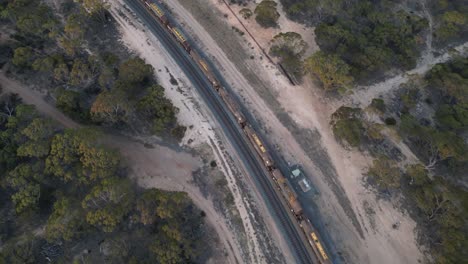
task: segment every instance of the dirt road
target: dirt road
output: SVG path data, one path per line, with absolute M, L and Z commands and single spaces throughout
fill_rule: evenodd
M 44 94 L 38 92 L 31 89 L 25 87 L 18 82 L 13 80 L 6 77 L 2 70 L 0 73 L 0 82 L 4 90 L 12 93 L 16 93 L 22 98 L 24 102 L 28 104 L 35 105 L 38 110 L 45 115 L 50 117 L 58 122 L 65 127 L 70 128 L 77 128 L 81 126 L 60 112 L 54 107 L 48 104 L 43 98 Z

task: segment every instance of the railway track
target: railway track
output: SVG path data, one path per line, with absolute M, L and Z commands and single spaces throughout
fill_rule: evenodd
M 269 175 L 259 158 L 255 153 L 252 146 L 248 142 L 244 134 L 240 129 L 235 119 L 224 106 L 216 92 L 206 78 L 204 74 L 200 69 L 188 55 L 184 49 L 178 44 L 160 23 L 158 23 L 139 0 L 125 0 L 129 7 L 132 8 L 145 23 L 151 31 L 160 41 L 191 81 L 213 113 L 229 139 L 255 180 L 261 188 L 261 190 L 265 196 L 267 203 L 277 218 L 286 236 L 286 240 L 290 243 L 291 250 L 294 254 L 298 263 L 319 263 L 315 255 L 310 253 L 297 225 L 284 200 L 280 198 L 277 191 L 272 183 Z

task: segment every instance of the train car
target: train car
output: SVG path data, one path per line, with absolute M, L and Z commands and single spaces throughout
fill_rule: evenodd
M 317 233 L 314 231 L 311 223 L 309 219 L 304 219 L 306 220 L 301 221 L 300 225 L 308 239 L 309 243 L 320 260 L 320 263 L 331 263 L 327 254 L 319 238 Z
M 265 165 L 269 170 L 273 167 L 273 163 L 272 159 L 263 143 L 253 129 L 249 126 L 244 126 L 244 131 L 254 147 L 257 152 L 263 161 Z
M 326 261 L 329 259 L 327 254 L 326 253 L 326 252 L 319 240 L 318 237 L 315 232 L 312 232 L 310 235 L 317 248 L 320 253 L 323 260 Z
M 276 169 L 275 169 L 271 171 L 271 174 L 273 178 L 277 183 L 283 196 L 285 197 L 292 212 L 293 212 L 295 216 L 299 221 L 302 217 L 302 211 L 303 211 L 302 207 L 297 199 L 297 195 L 295 193 L 290 187 L 286 179 L 283 175 L 280 170 Z
M 220 86 L 220 84 L 218 80 L 216 78 L 213 72 L 209 66 L 201 57 L 195 50 L 191 50 L 190 53 L 190 54 L 192 58 L 197 64 L 203 72 L 207 78 L 216 90 L 219 90 Z
M 228 107 L 232 114 L 235 116 L 237 123 L 241 125 L 241 127 L 244 127 L 247 121 L 239 106 L 223 86 L 218 91 L 220 96 L 225 103 Z
M 169 22 L 165 14 L 159 6 L 155 3 L 147 1 L 145 1 L 146 6 L 151 10 L 153 14 L 157 17 L 164 26 L 166 26 L 170 23 Z
M 174 27 L 173 27 L 171 28 L 170 28 L 172 33 L 176 38 L 179 43 L 183 46 L 186 51 L 190 52 L 191 48 L 189 43 L 188 43 L 187 39 L 183 33 L 178 28 Z

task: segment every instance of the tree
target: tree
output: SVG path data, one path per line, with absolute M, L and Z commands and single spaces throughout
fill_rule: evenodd
M 105 21 L 105 15 L 107 11 L 110 6 L 107 2 L 106 0 L 79 0 L 79 1 L 83 6 L 90 16 L 98 18 L 101 21 Z
M 39 244 L 34 239 L 29 237 L 26 238 L 14 243 L 14 245 L 10 245 L 3 250 L 5 258 L 8 261 L 5 263 L 18 264 L 30 264 L 37 263 L 37 260 L 35 256 L 35 244 Z
M 199 216 L 194 217 L 193 207 L 186 193 L 178 192 L 166 192 L 155 189 L 151 189 L 145 191 L 137 202 L 137 210 L 139 213 L 140 221 L 146 225 L 150 225 L 156 223 L 156 228 L 157 240 L 154 240 L 149 249 L 160 263 L 191 263 L 196 257 L 199 251 L 195 250 L 196 242 L 200 237 L 195 227 L 202 222 Z M 186 223 L 190 223 L 191 227 Z
M 57 42 L 62 49 L 64 50 L 67 55 L 72 57 L 76 56 L 77 53 L 82 44 L 82 40 L 78 38 L 76 39 L 71 38 L 65 35 L 58 38 Z
M 284 33 L 280 33 L 275 36 L 274 37 L 271 42 L 270 53 L 276 56 L 282 56 L 286 55 L 290 53 L 295 56 L 302 56 L 305 52 L 308 46 L 306 42 L 302 38 L 300 34 L 293 32 L 288 32 Z
M 85 228 L 86 222 L 85 224 L 83 213 L 81 209 L 77 203 L 71 198 L 65 198 L 65 197 L 58 200 L 54 203 L 53 210 L 52 214 L 48 218 L 45 230 L 46 237 L 49 242 L 53 242 L 58 240 L 62 240 L 69 241 L 77 237 L 79 237 Z
M 124 82 L 134 84 L 128 88 L 133 88 L 135 84 L 140 84 L 144 81 L 152 77 L 154 68 L 151 65 L 147 64 L 141 58 L 137 57 L 128 60 L 122 63 L 119 67 L 119 79 Z M 130 90 L 129 93 L 134 92 Z
M 386 110 L 385 100 L 378 98 L 373 98 L 371 102 L 370 107 L 381 114 L 384 114 Z
M 21 213 L 29 209 L 35 209 L 37 204 L 38 204 L 41 193 L 41 189 L 40 185 L 43 180 L 43 167 L 41 161 L 33 164 L 23 163 L 19 164 L 14 170 L 10 171 L 7 177 L 6 181 L 9 187 L 10 187 L 15 191 L 11 197 L 12 201 L 14 202 L 17 213 Z
M 385 189 L 395 189 L 400 187 L 400 178 L 401 176 L 399 168 L 396 166 L 396 162 L 385 157 L 381 156 L 373 161 L 373 165 L 368 169 L 367 176 L 374 180 L 380 188 Z
M 184 258 L 184 252 L 180 246 L 177 240 L 167 238 L 163 240 L 163 237 L 159 237 L 150 245 L 149 249 L 154 255 L 158 262 L 164 264 L 169 264 L 188 263 Z
M 71 85 L 88 87 L 90 83 L 91 82 L 93 77 L 94 77 L 89 65 L 84 61 L 80 59 L 76 59 L 73 64 L 72 69 L 70 73 L 70 83 Z
M 453 213 L 459 214 L 457 203 L 459 202 L 456 197 L 457 191 L 448 185 L 441 182 L 441 181 L 437 179 L 417 187 L 413 190 L 412 195 L 415 202 L 418 207 L 426 216 L 429 221 L 437 220 L 439 224 L 447 225 L 445 226 L 454 228 L 452 227 L 460 228 L 460 222 L 455 219 L 449 219 Z
M 324 13 L 315 29 L 316 40 L 322 52 L 336 56 L 350 67 L 351 75 L 358 81 L 365 81 L 369 79 L 375 79 L 380 76 L 386 71 L 393 68 L 411 69 L 416 65 L 416 61 L 419 56 L 423 42 L 425 30 L 428 26 L 428 21 L 423 17 L 396 8 L 396 4 L 383 1 L 376 2 L 367 0 L 353 2 L 345 1 L 315 1 L 317 13 Z M 332 6 L 336 3 L 336 7 L 332 10 L 325 7 L 328 5 Z M 301 13 L 302 9 L 297 11 Z
M 84 142 L 79 145 L 79 149 L 78 149 L 80 156 L 80 160 L 87 176 L 91 180 L 104 179 L 113 176 L 117 171 L 119 167 L 120 161 L 120 157 L 117 151 L 113 150 L 100 146 L 96 146 L 90 142 Z
M 15 49 L 14 54 L 12 61 L 13 64 L 21 68 L 26 68 L 30 66 L 33 60 L 33 51 L 31 47 L 20 47 Z
M 171 101 L 165 97 L 164 92 L 164 88 L 158 85 L 154 85 L 148 88 L 147 94 L 142 97 L 137 106 L 138 111 L 147 119 L 152 123 L 152 132 L 157 134 L 162 132 L 164 129 L 173 124 L 176 123 L 176 119 L 175 115 L 178 111 L 178 109 L 172 105 Z
M 139 221 L 146 225 L 150 225 L 154 223 L 159 219 L 169 221 L 175 220 L 180 214 L 183 214 L 184 207 L 188 206 L 190 201 L 185 193 L 179 192 L 166 192 L 156 189 L 150 189 L 145 191 L 137 201 L 136 208 L 139 214 Z
M 27 105 L 21 104 L 15 107 L 15 115 L 9 117 L 7 122 L 6 127 L 10 129 L 18 130 L 18 131 L 26 127 L 32 120 L 38 116 L 38 114 L 34 106 L 30 105 Z
M 43 58 L 38 58 L 33 62 L 32 67 L 35 71 L 39 71 L 45 73 L 53 73 L 54 69 L 55 69 L 56 61 L 54 57 L 50 56 L 47 56 Z
M 87 182 L 79 160 L 80 158 L 78 151 L 78 147 L 81 140 L 73 130 L 67 130 L 62 134 L 56 134 L 52 140 L 50 154 L 46 160 L 46 172 L 54 176 L 61 178 L 63 181 L 68 182 L 73 180 L 79 182 Z
M 468 128 L 468 104 L 454 104 L 456 105 L 442 104 L 437 110 L 435 116 L 438 124 L 450 130 L 464 129 Z
M 16 113 L 16 107 L 21 104 L 21 98 L 17 95 L 19 94 L 9 93 L 3 93 L 0 97 L 0 117 L 1 117 L 3 113 L 3 118 L 0 118 L 0 125 L 3 125 L 4 122 L 8 120 L 8 118 L 14 116 Z M 0 85 L 0 87 L 0 92 L 2 89 Z
M 42 164 L 39 162 L 31 164 L 25 163 L 20 163 L 14 170 L 10 171 L 7 177 L 6 181 L 8 186 L 16 190 L 23 188 L 31 183 L 39 183 L 43 181 L 42 168 Z
M 244 19 L 249 19 L 253 14 L 253 13 L 250 9 L 246 8 L 244 8 L 240 10 L 239 13 Z
M 67 37 L 71 39 L 77 40 L 81 40 L 83 38 L 85 31 L 85 26 L 82 17 L 78 14 L 71 14 L 67 19 L 64 29 L 64 31 Z
M 91 107 L 90 112 L 92 120 L 96 122 L 101 122 L 106 124 L 115 125 L 126 123 L 129 119 L 132 114 L 132 109 L 130 104 L 127 100 L 124 92 L 120 90 L 115 90 L 111 92 L 107 91 L 101 92 L 97 97 Z
M 40 185 L 38 184 L 28 184 L 17 191 L 17 192 L 13 194 L 11 198 L 15 205 L 15 208 L 17 213 L 21 213 L 25 211 L 27 209 L 34 209 L 37 205 L 39 201 L 40 195 Z
M 67 130 L 62 134 L 57 134 L 52 141 L 50 154 L 46 160 L 46 172 L 60 178 L 66 182 L 72 181 L 83 184 L 88 184 L 94 181 L 112 176 L 116 173 L 120 162 L 120 159 L 116 151 L 107 149 L 101 146 L 96 143 L 98 133 L 91 129 L 81 129 L 77 130 Z
M 307 48 L 307 43 L 303 40 L 301 35 L 297 33 L 293 32 L 288 32 L 284 33 L 280 33 L 273 38 L 271 42 L 270 53 L 274 56 L 280 57 L 281 63 L 286 70 L 297 78 L 302 76 L 303 71 L 301 57 L 305 52 Z
M 0 181 L 6 173 L 8 171 L 14 168 L 17 164 L 19 159 L 18 158 L 16 154 L 17 149 L 17 145 L 15 141 L 11 139 L 11 134 L 6 131 L 0 131 Z
M 132 262 L 131 260 L 127 261 L 132 253 L 131 246 L 132 246 L 126 238 L 122 237 L 116 237 L 114 238 L 110 238 L 106 239 L 101 243 L 100 247 L 102 251 L 106 255 L 106 259 L 108 259 L 110 263 L 125 263 L 129 264 L 136 263 L 134 264 L 141 263 L 148 263 L 140 258 L 138 259 L 141 261 Z
M 360 119 L 361 114 L 361 109 L 357 108 L 353 108 L 342 106 L 333 113 L 331 119 L 331 123 L 333 130 L 335 136 L 341 140 L 343 140 L 353 147 L 357 147 L 361 144 L 364 131 L 364 127 Z
M 183 138 L 187 129 L 187 127 L 182 125 L 176 125 L 172 130 L 171 128 L 171 132 L 170 132 L 173 137 L 179 141 L 181 141 Z
M 305 61 L 305 69 L 319 80 L 323 86 L 327 90 L 334 90 L 342 88 L 349 88 L 353 82 L 353 78 L 349 75 L 350 67 L 342 60 L 336 55 L 327 54 L 321 51 L 315 53 Z
M 114 71 L 115 70 L 107 68 L 104 68 L 99 76 L 98 81 L 99 85 L 104 89 L 110 89 L 113 85 L 115 80 L 115 76 Z
M 439 177 L 434 177 L 430 180 L 426 180 L 420 184 L 413 184 L 411 190 L 410 196 L 426 221 L 426 226 L 431 232 L 427 233 L 432 247 L 437 249 L 434 255 L 438 263 L 463 263 L 467 256 L 466 252 L 462 250 L 468 243 L 468 237 L 465 231 L 467 227 L 466 222 L 468 210 L 468 192 L 445 181 Z
M 68 17 L 64 29 L 64 34 L 58 38 L 58 43 L 65 51 L 69 56 L 75 56 L 78 50 L 81 46 L 84 40 L 83 39 L 85 32 L 85 24 L 80 14 L 73 14 Z
M 39 141 L 46 140 L 50 139 L 57 130 L 57 128 L 54 123 L 51 119 L 38 118 L 34 118 L 28 126 L 20 132 L 30 140 L 35 141 Z
M 414 116 L 407 114 L 401 116 L 400 131 L 401 135 L 410 139 L 414 144 L 414 146 L 422 156 L 422 159 L 427 160 L 426 169 L 431 170 L 435 168 L 436 164 L 443 160 L 451 159 L 457 161 L 464 161 L 467 159 L 466 154 L 468 150 L 467 145 L 461 137 L 450 131 L 439 131 L 434 128 L 420 125 Z
M 430 149 L 435 148 L 435 151 L 439 157 L 443 160 L 450 158 L 457 159 L 455 160 L 463 161 L 467 159 L 466 155 L 467 151 L 467 146 L 463 139 L 451 132 L 436 132 L 431 134 L 429 139 Z
M 466 92 L 468 88 L 468 74 L 464 73 L 465 69 L 468 69 L 468 59 L 460 58 L 456 58 L 452 62 L 443 64 L 437 64 L 426 74 L 425 78 L 428 82 L 430 87 L 434 87 L 440 91 L 446 96 L 450 98 L 446 103 L 453 103 L 453 101 L 458 104 L 464 104 L 468 103 L 468 93 Z
M 421 186 L 426 184 L 429 183 L 430 179 L 428 175 L 428 172 L 423 164 L 413 164 L 406 166 L 406 173 L 405 171 L 406 176 L 410 178 L 410 182 L 409 183 L 410 185 Z
M 440 38 L 443 41 L 458 35 L 462 31 L 463 27 L 466 27 L 468 20 L 466 16 L 458 11 L 454 10 L 455 11 L 448 11 L 443 14 L 441 20 L 441 24 L 437 27 L 436 32 L 436 36 Z
M 38 3 L 31 3 L 25 4 L 23 3 L 18 5 L 16 12 L 17 12 L 16 27 L 23 33 L 35 35 L 41 38 L 45 36 L 52 36 L 56 33 L 57 29 L 57 22 L 53 15 L 52 11 L 47 5 Z
M 56 97 L 56 107 L 66 114 L 76 119 L 81 120 L 85 120 L 89 118 L 89 114 L 88 109 L 85 109 L 81 97 L 80 93 L 72 90 L 58 89 Z
M 65 63 L 59 63 L 54 70 L 54 76 L 55 80 L 62 82 L 68 82 L 68 81 L 70 77 L 70 71 L 68 67 Z
M 21 144 L 18 148 L 17 152 L 18 156 L 25 157 L 34 157 L 39 158 L 47 156 L 49 154 L 50 146 L 50 139 L 57 130 L 54 124 L 50 119 L 36 118 L 24 129 L 20 132 L 29 139 Z
M 82 203 L 82 207 L 87 210 L 86 219 L 88 223 L 100 227 L 106 232 L 112 232 L 123 219 L 123 218 L 131 209 L 134 198 L 134 194 L 131 183 L 128 179 L 121 179 L 114 177 L 102 180 L 100 184 L 94 187 L 88 195 L 87 194 Z
M 264 0 L 255 8 L 254 12 L 256 15 L 255 20 L 256 18 L 257 23 L 264 27 L 268 28 L 269 27 L 275 27 L 280 16 L 276 9 L 277 5 L 277 3 L 273 1 L 269 0 Z
M 383 125 L 381 124 L 376 123 L 369 121 L 365 121 L 363 125 L 364 129 L 364 134 L 369 141 L 378 143 L 384 141 L 385 137 L 384 136 L 381 132 L 383 128 Z

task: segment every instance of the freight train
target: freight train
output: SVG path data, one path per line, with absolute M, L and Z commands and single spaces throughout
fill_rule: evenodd
M 302 207 L 297 199 L 297 195 L 284 176 L 279 169 L 275 167 L 273 160 L 265 145 L 252 127 L 248 123 L 246 118 L 238 104 L 225 88 L 221 84 L 208 64 L 191 46 L 184 34 L 176 27 L 172 25 L 160 6 L 149 0 L 141 0 L 150 12 L 168 31 L 174 38 L 188 53 L 193 60 L 204 74 L 206 78 L 217 92 L 221 99 L 225 104 L 243 131 L 267 169 L 280 194 L 287 203 L 291 212 L 297 220 L 313 251 L 317 256 L 321 263 L 330 263 L 329 258 L 320 240 L 318 235 L 309 219 L 304 218 Z

